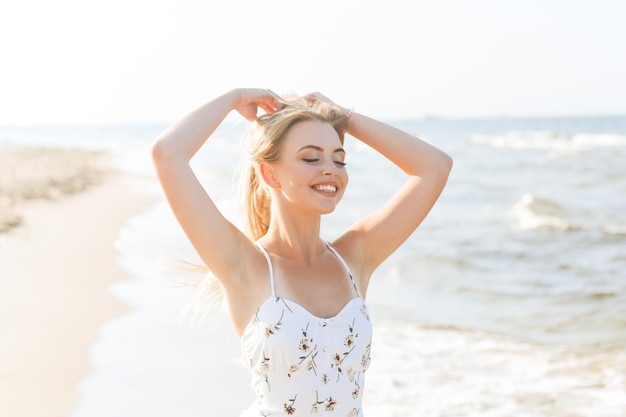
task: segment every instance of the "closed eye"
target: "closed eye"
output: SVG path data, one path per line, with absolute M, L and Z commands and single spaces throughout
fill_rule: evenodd
M 315 163 L 320 161 L 320 159 L 318 158 L 303 158 L 302 160 L 308 163 Z M 344 167 L 348 164 L 346 162 L 340 161 L 332 161 L 338 166 Z

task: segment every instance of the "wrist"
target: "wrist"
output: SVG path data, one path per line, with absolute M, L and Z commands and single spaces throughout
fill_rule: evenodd
M 342 106 L 342 109 L 346 118 L 346 133 L 349 133 L 352 129 L 354 125 L 354 117 L 356 113 L 354 107 L 348 108 L 343 108 Z
M 224 96 L 226 99 L 230 104 L 232 108 L 232 109 L 236 109 L 239 105 L 241 103 L 242 95 L 242 89 L 240 88 L 235 88 L 225 93 Z

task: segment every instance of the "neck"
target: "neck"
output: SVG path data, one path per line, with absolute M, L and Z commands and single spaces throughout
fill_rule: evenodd
M 300 261 L 308 263 L 317 257 L 325 250 L 325 246 L 320 237 L 321 216 L 318 214 L 299 212 L 295 213 L 284 208 L 277 204 L 272 204 L 272 215 L 267 233 L 262 239 L 262 244 L 276 255 L 296 261 Z

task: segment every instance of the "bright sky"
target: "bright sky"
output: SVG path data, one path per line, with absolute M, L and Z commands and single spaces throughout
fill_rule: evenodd
M 458 117 L 626 114 L 626 2 L 619 0 L 288 0 L 107 0 L 21 0 L 4 2 L 0 7 L 0 125 L 13 124 L 170 122 L 205 101 L 235 86 L 267 87 L 279 93 L 320 91 L 347 107 L 381 118 L 434 116 Z

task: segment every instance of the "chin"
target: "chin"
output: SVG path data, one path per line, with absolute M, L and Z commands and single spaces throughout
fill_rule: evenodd
M 336 210 L 337 206 L 337 204 L 333 204 L 332 206 L 320 207 L 319 212 L 320 210 L 320 214 L 328 214 L 332 213 Z

